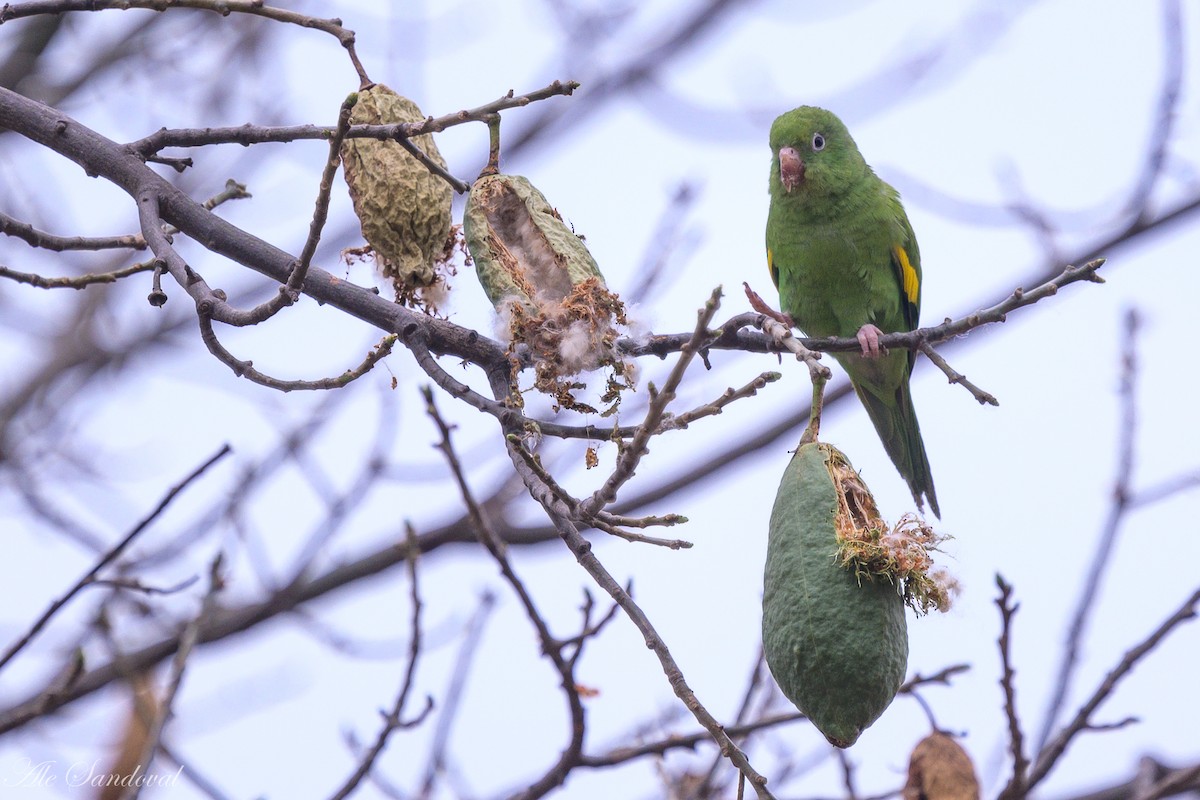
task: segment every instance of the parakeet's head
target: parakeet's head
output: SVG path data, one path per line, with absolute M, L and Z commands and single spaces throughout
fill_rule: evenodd
M 799 200 L 815 197 L 835 196 L 850 189 L 863 174 L 870 171 L 844 124 L 831 112 L 814 106 L 801 106 L 778 117 L 770 129 L 770 144 L 773 156 L 770 184 L 771 193 L 776 197 L 793 197 Z

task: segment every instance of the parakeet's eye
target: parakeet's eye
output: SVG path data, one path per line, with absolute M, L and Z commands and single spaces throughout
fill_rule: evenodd
M 818 132 L 813 134 L 812 143 L 811 143 L 813 151 L 819 151 L 824 149 L 826 143 L 825 138 L 821 133 Z

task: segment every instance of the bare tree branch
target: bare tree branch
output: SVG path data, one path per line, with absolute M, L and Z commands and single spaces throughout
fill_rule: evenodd
M 1163 0 L 1163 38 L 1165 54 L 1164 73 L 1152 139 L 1145 151 L 1146 160 L 1137 183 L 1131 192 L 1126 208 L 1139 222 L 1151 216 L 1149 202 L 1152 194 L 1158 184 L 1166 166 L 1168 151 L 1174 129 L 1178 103 L 1181 94 L 1185 64 L 1183 41 L 1185 30 L 1182 17 L 1182 4 L 1177 0 Z
M 145 250 L 147 244 L 141 235 L 120 235 L 105 237 L 59 236 L 38 230 L 28 223 L 24 223 L 0 211 L 0 233 L 23 240 L 33 247 L 59 252 L 70 250 L 87 250 L 120 249 Z
M 588 527 L 634 541 L 679 548 L 690 546 L 685 540 L 651 537 L 634 531 L 686 521 L 677 514 L 635 515 L 647 505 L 696 485 L 697 481 L 786 436 L 810 413 L 797 402 L 780 419 L 757 422 L 757 430 L 743 431 L 684 464 L 685 475 L 647 480 L 647 489 L 628 481 L 635 469 L 646 471 L 641 462 L 654 436 L 720 414 L 732 401 L 751 397 L 779 373 L 767 373 L 730 380 L 728 391 L 700 394 L 715 399 L 669 414 L 669 404 L 681 382 L 686 361 L 698 354 L 707 368 L 717 351 L 769 353 L 806 347 L 812 369 L 820 352 L 858 349 L 856 340 L 787 340 L 754 331 L 756 315 L 739 313 L 713 330 L 713 314 L 694 332 L 632 337 L 621 342 L 622 353 L 632 358 L 681 354 L 663 392 L 654 391 L 645 410 L 623 407 L 624 419 L 642 415 L 634 424 L 596 426 L 578 418 L 538 419 L 539 413 L 508 405 L 520 372 L 535 366 L 529 353 L 511 352 L 485 334 L 443 319 L 435 319 L 392 304 L 372 290 L 350 283 L 350 270 L 335 276 L 313 264 L 319 245 L 332 247 L 324 230 L 336 168 L 338 136 L 388 138 L 407 145 L 410 136 L 488 118 L 557 95 L 570 94 L 577 84 L 557 83 L 519 97 L 512 93 L 484 106 L 404 125 L 349 127 L 344 110 L 336 126 L 275 124 L 285 116 L 229 104 L 218 119 L 249 119 L 259 123 L 237 127 L 165 129 L 123 146 L 90 130 L 65 114 L 0 90 L 0 129 L 18 134 L 79 164 L 88 174 L 113 183 L 137 204 L 142 233 L 126 236 L 76 236 L 56 219 L 48 224 L 40 215 L 22 209 L 18 215 L 36 222 L 39 227 L 0 215 L 0 230 L 31 245 L 69 255 L 57 260 L 81 274 L 63 279 L 0 267 L 0 277 L 41 287 L 85 287 L 152 271 L 150 301 L 159 306 L 176 284 L 189 294 L 195 306 L 178 315 L 178 303 L 163 312 L 140 311 L 163 321 L 147 329 L 147 341 L 160 342 L 171 335 L 194 348 L 194 331 L 186 341 L 178 334 L 196 313 L 205 345 L 237 373 L 248 373 L 279 389 L 330 388 L 343 385 L 345 376 L 324 381 L 283 381 L 253 370 L 252 362 L 236 359 L 217 339 L 214 323 L 255 325 L 307 295 L 325 307 L 323 313 L 350 315 L 385 333 L 388 349 L 396 342 L 413 353 L 417 368 L 449 395 L 494 418 L 506 452 L 501 454 L 494 438 L 482 461 L 456 453 L 451 445 L 451 426 L 435 410 L 432 418 L 442 432 L 443 450 L 467 510 L 463 517 L 418 535 L 410 531 L 410 548 L 396 546 L 396 531 L 382 525 L 387 542 L 347 559 L 331 547 L 335 533 L 346 530 L 347 510 L 382 482 L 408 480 L 418 468 L 382 444 L 363 445 L 350 475 L 323 467 L 312 447 L 315 432 L 326 424 L 320 417 L 336 404 L 319 402 L 304 424 L 289 432 L 280 425 L 281 446 L 246 469 L 245 480 L 232 487 L 228 497 L 204 510 L 135 563 L 124 563 L 116 576 L 91 580 L 115 590 L 106 594 L 106 604 L 72 641 L 81 647 L 63 661 L 60 672 L 24 700 L 0 711 L 0 734 L 15 730 L 129 673 L 131 664 L 146 669 L 175 656 L 174 686 L 178 688 L 188 656 L 205 643 L 229 638 L 282 614 L 309 616 L 312 602 L 405 562 L 411 572 L 418 553 L 430 553 L 450 543 L 483 543 L 504 574 L 508 547 L 562 541 L 592 578 L 616 603 L 608 613 L 594 620 L 592 595 L 585 592 L 582 626 L 576 636 L 556 640 L 534 606 L 527 586 L 514 586 L 546 650 L 552 645 L 566 669 L 559 670 L 570 711 L 572 690 L 577 704 L 588 690 L 567 679 L 585 645 L 620 609 L 629 617 L 655 655 L 680 703 L 670 706 L 674 712 L 690 711 L 703 729 L 687 736 L 660 734 L 667 721 L 678 722 L 679 715 L 660 714 L 654 728 L 639 728 L 628 741 L 642 743 L 640 748 L 617 747 L 598 757 L 583 753 L 583 716 L 572 716 L 566 751 L 525 793 L 538 797 L 562 784 L 573 770 L 613 767 L 646 755 L 657 760 L 668 754 L 687 759 L 683 751 L 712 740 L 717 747 L 699 754 L 704 763 L 679 769 L 673 761 L 659 764 L 665 790 L 692 798 L 743 793 L 746 776 L 760 796 L 769 796 L 764 777 L 750 767 L 751 759 L 761 767 L 760 752 L 772 751 L 771 790 L 805 769 L 803 758 L 784 751 L 774 737 L 749 734 L 802 717 L 767 714 L 770 692 L 755 690 L 763 670 L 758 664 L 728 730 L 699 703 L 658 631 L 632 597 L 631 587 L 618 584 L 609 567 L 600 563 L 584 535 Z M 67 464 L 72 473 L 103 483 L 103 454 L 93 457 L 69 440 L 72 410 L 97 395 L 91 375 L 122 370 L 124 360 L 143 351 L 123 342 L 106 353 L 108 316 L 128 326 L 131 320 L 101 286 L 86 292 L 87 304 L 70 304 L 81 320 L 46 344 L 47 362 L 16 388 L 0 410 L 0 459 L 17 477 L 14 496 L 25 497 L 38 526 L 71 534 L 75 542 L 103 554 L 103 539 L 72 518 L 72 509 L 55 504 L 58 475 L 24 470 L 25 465 L 38 466 L 39 448 L 52 447 L 56 436 L 69 444 L 51 455 L 51 465 Z M 638 90 L 643 98 L 660 97 L 674 90 L 659 91 L 656 85 L 682 53 L 712 34 L 739 4 L 734 0 L 692 0 L 647 36 L 641 29 L 644 16 L 621 8 L 581 11 L 551 0 L 571 37 L 565 72 L 584 79 L 590 92 L 571 103 L 547 102 L 511 115 L 521 132 L 505 153 L 510 156 L 523 144 L 542 141 L 590 117 L 623 90 Z M 1170 195 L 1179 199 L 1164 209 L 1153 200 L 1166 195 L 1166 180 L 1182 161 L 1174 156 L 1180 134 L 1172 120 L 1182 94 L 1182 76 L 1186 73 L 1182 2 L 1164 0 L 1166 67 L 1162 82 L 1157 123 L 1146 149 L 1144 168 L 1129 196 L 1128 208 L 1106 226 L 1105 242 L 1077 249 L 1098 251 L 1086 257 L 1056 260 L 1039 269 L 1037 279 L 1024 282 L 1039 287 L 986 302 L 982 311 L 884 340 L 885 346 L 926 352 L 952 383 L 961 383 L 981 403 L 995 400 L 951 367 L 934 343 L 954 347 L 969 330 L 1005 319 L 1007 313 L 1054 294 L 1061 287 L 1078 280 L 1099 281 L 1096 262 L 1062 270 L 1061 261 L 1083 262 L 1194 218 L 1200 199 L 1190 188 Z M 298 254 L 270 246 L 251 229 L 244 229 L 204 212 L 185 189 L 209 178 L 202 170 L 214 149 L 178 157 L 169 148 L 205 147 L 212 144 L 297 141 L 323 139 L 330 145 L 306 237 L 288 237 L 304 243 Z M 221 25 L 215 13 L 242 15 L 242 25 L 221 52 L 232 55 L 244 40 L 268 42 L 246 31 L 279 29 L 280 25 L 246 23 L 245 14 L 269 21 L 311 26 L 335 38 L 347 51 L 362 86 L 370 81 L 354 51 L 354 34 L 338 20 L 326 20 L 270 6 L 260 0 L 56 0 L 3 4 L 0 23 L 23 16 L 27 21 L 15 31 L 33 31 L 16 55 L 0 57 L 0 70 L 9 62 L 30 71 L 47 47 L 37 39 L 54 36 L 63 13 L 113 8 L 144 9 L 129 16 L 134 22 L 148 21 L 135 29 L 144 45 L 156 21 L 169 17 L 187 20 L 189 16 L 155 13 L 179 7 L 214 12 L 189 15 Z M 181 621 L 170 616 L 155 595 L 160 591 L 140 576 L 149 565 L 178 564 L 196 557 L 197 543 L 216 530 L 243 538 L 260 586 L 258 596 L 240 593 L 235 605 L 206 607 L 199 616 Z M 319 508 L 311 534 L 298 545 L 293 569 L 279 572 L 267 554 L 263 526 L 254 519 L 254 505 L 264 494 L 272 476 L 294 469 L 303 488 L 312 494 Z M 386 712 L 373 746 L 351 745 L 358 762 L 337 796 L 348 796 L 365 780 L 373 781 L 389 796 L 408 796 L 382 780 L 384 744 L 400 722 L 403 702 L 411 690 L 415 649 L 389 718 Z M 1014 755 L 1013 783 L 1030 777 L 1042 765 L 1057 737 L 1036 757 L 1033 770 L 1023 752 L 1026 745 L 1016 715 L 1016 661 L 1009 638 L 1015 605 L 1010 598 L 1000 601 L 1004 628 L 1000 646 L 1005 675 L 1002 681 Z M 574 464 L 565 459 L 581 448 L 549 441 L 556 438 L 615 442 L 618 463 L 604 485 L 588 497 L 596 482 L 590 481 L 581 501 L 571 494 Z M 455 680 L 448 690 L 446 710 L 435 733 L 425 790 L 455 793 L 456 768 L 446 757 L 449 727 L 456 718 L 463 680 Z M 113 637 L 110 661 L 89 667 L 82 659 L 83 647 L 107 636 L 98 631 L 108 617 L 129 625 L 130 613 L 145 613 L 143 647 L 126 654 Z M 637 293 L 650 291 L 667 263 L 680 258 L 671 245 L 684 239 L 682 222 L 669 213 L 685 211 L 693 200 L 681 191 L 670 205 L 654 236 L 669 239 L 660 252 L 649 254 Z M 964 45 L 944 37 L 901 64 L 900 76 L 928 77 L 963 62 Z M 1197 777 L 1183 768 L 1173 772 L 1144 763 L 1127 794 L 1150 799 L 1185 790 Z M 1055 216 L 1026 199 L 1005 213 L 1008 221 L 1018 212 L 1030 224 L 1049 253 L 1061 248 L 1062 231 L 1055 228 Z M 75 251 L 140 246 L 153 249 L 155 259 L 130 267 L 116 261 L 103 268 L 90 262 L 75 268 L 82 259 Z M 1129 486 L 1121 499 L 1127 511 L 1200 485 L 1195 475 L 1182 475 L 1136 493 Z M 1015 16 L 1014 11 L 969 14 L 961 28 L 996 21 L 995 29 L 967 31 L 963 41 L 991 43 Z M 506 455 L 509 462 L 491 497 L 476 500 L 469 488 L 476 467 L 482 475 Z M 248 276 L 252 269 L 272 282 L 263 292 L 261 277 L 252 292 L 217 287 L 217 276 Z M 523 518 L 521 486 L 544 508 L 547 522 L 521 527 L 510 521 Z M 901 690 L 917 695 L 916 688 L 927 682 L 947 682 L 963 665 L 954 665 L 929 678 L 914 675 Z M 1089 710 L 1073 734 L 1118 728 L 1131 721 L 1093 721 Z M 97 47 L 96 63 L 128 64 L 119 47 Z M 842 759 L 845 788 L 850 795 L 865 794 L 857 784 L 854 764 Z M 469 632 L 459 664 L 464 679 L 477 637 Z M 163 164 L 183 174 L 174 187 L 159 175 L 168 171 L 146 165 Z M 71 91 L 88 86 L 86 74 L 59 81 Z M 818 398 L 833 402 L 849 393 L 844 383 Z M 19 331 L 26 318 L 4 314 L 6 327 Z M 829 753 L 823 749 L 808 760 L 831 768 Z M 56 421 L 52 432 L 38 431 L 43 418 Z M 177 760 L 158 736 L 161 757 Z M 483 377 L 491 390 L 486 394 L 472 387 Z M 448 173 L 441 175 L 461 190 L 467 185 Z M 322 564 L 327 553 L 339 562 L 331 569 Z M 357 387 L 336 395 L 363 398 Z M 362 374 L 376 361 L 369 357 L 356 374 Z M 161 84 L 142 78 L 138 88 Z M 658 740 L 644 744 L 650 729 Z M 202 85 L 187 90 L 193 94 L 206 90 Z M 1026 796 L 1031 785 L 1021 787 L 1020 797 Z M 127 296 L 123 286 L 110 292 Z M 721 769 L 728 761 L 737 771 Z M 514 572 L 509 583 L 521 584 Z M 414 573 L 414 606 L 418 605 Z
M 1125 653 L 1124 657 L 1106 676 L 1090 697 L 1079 709 L 1073 719 L 1058 731 L 1038 753 L 1031 768 L 1026 786 L 1027 790 L 1031 790 L 1049 774 L 1074 738 L 1081 732 L 1098 728 L 1091 721 L 1091 716 L 1104 701 L 1109 698 L 1120 682 L 1144 657 L 1155 649 L 1175 628 L 1197 616 L 1197 607 L 1200 603 L 1200 589 L 1197 589 L 1178 609 L 1140 643 Z
M 168 147 L 197 147 L 217 144 L 236 143 L 244 146 L 272 142 L 288 142 L 310 139 L 328 140 L 335 132 L 335 128 L 311 125 L 280 126 L 276 127 L 248 125 L 223 128 L 160 130 L 138 141 L 129 143 L 126 147 L 144 157 Z M 519 95 L 511 90 L 500 98 L 475 108 L 462 110 L 419 122 L 352 126 L 346 134 L 347 138 L 369 138 L 400 141 L 424 134 L 440 132 L 448 128 L 470 122 L 486 122 L 500 111 L 524 107 L 532 103 L 558 96 L 571 95 L 579 86 L 578 82 L 555 80 L 546 87 Z
M 997 575 L 996 579 L 999 595 L 995 601 L 1001 615 L 1001 633 L 998 641 L 1002 668 L 1001 685 L 1004 697 L 1004 710 L 1008 726 L 1009 750 L 1012 760 L 1012 775 L 999 796 L 1000 800 L 1018 800 L 1025 797 L 1030 787 L 1027 776 L 1029 762 L 1025 749 L 1024 738 L 1016 703 L 1015 671 L 1012 665 L 1011 636 L 1014 617 L 1020 605 L 1013 601 L 1013 587 L 1004 580 L 1002 576 Z
M 701 703 L 687 684 L 681 671 L 666 645 L 644 613 L 626 590 L 620 586 L 592 552 L 591 546 L 569 519 L 570 511 L 561 500 L 542 483 L 537 475 L 517 452 L 520 446 L 509 436 L 508 445 L 511 460 L 524 481 L 532 497 L 543 506 L 559 534 L 577 560 L 599 586 L 613 598 L 643 635 L 647 646 L 655 653 L 674 692 L 712 737 L 726 756 L 747 778 L 758 796 L 765 799 L 773 796 L 766 786 L 766 778 L 753 769 L 746 756 L 729 737 L 722 726 Z

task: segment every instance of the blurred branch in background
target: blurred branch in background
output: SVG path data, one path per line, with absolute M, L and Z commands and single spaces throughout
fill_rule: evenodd
M 59 202 L 68 184 L 6 180 L 0 191 L 0 232 L 19 246 L 0 255 L 0 323 L 31 352 L 0 385 L 0 502 L 17 509 L 28 539 L 47 533 L 99 565 L 40 620 L 10 644 L 0 669 L 19 651 L 45 666 L 45 675 L 6 686 L 0 705 L 0 733 L 18 742 L 56 728 L 76 702 L 174 659 L 137 763 L 146 768 L 154 754 L 185 767 L 198 791 L 216 797 L 221 791 L 178 751 L 187 728 L 178 724 L 184 667 L 211 642 L 249 648 L 248 630 L 268 640 L 281 617 L 338 655 L 353 656 L 355 637 L 317 619 L 318 600 L 380 591 L 369 579 L 408 566 L 410 644 L 368 746 L 350 732 L 352 762 L 339 772 L 336 796 L 409 784 L 417 796 L 472 794 L 461 787 L 487 779 L 486 795 L 508 789 L 451 754 L 458 719 L 474 701 L 468 689 L 491 600 L 463 628 L 451 680 L 417 712 L 407 708 L 431 659 L 428 571 L 462 550 L 494 563 L 520 603 L 537 645 L 508 644 L 541 653 L 567 706 L 567 742 L 545 764 L 531 747 L 516 796 L 541 797 L 583 774 L 652 760 L 672 797 L 729 797 L 741 772 L 763 798 L 782 787 L 794 794 L 818 765 L 833 762 L 824 744 L 807 757 L 770 736 L 804 717 L 778 708 L 778 694 L 758 655 L 729 714 L 704 706 L 660 632 L 666 612 L 631 591 L 583 533 L 594 529 L 622 538 L 621 547 L 661 544 L 682 551 L 691 541 L 650 537 L 637 530 L 686 521 L 657 509 L 795 437 L 810 413 L 804 400 L 753 418 L 750 427 L 704 440 L 692 458 L 652 461 L 648 445 L 663 433 L 712 427 L 768 386 L 776 372 L 738 378 L 723 392 L 697 373 L 719 351 L 776 352 L 745 312 L 715 323 L 717 293 L 694 331 L 625 338 L 621 353 L 634 359 L 677 358 L 663 381 L 622 408 L 625 421 L 553 420 L 534 402 L 521 409 L 519 377 L 532 363 L 468 324 L 416 314 L 335 273 L 333 253 L 361 240 L 332 200 L 339 137 L 397 140 L 506 116 L 505 161 L 532 163 L 638 97 L 650 117 L 693 136 L 730 136 L 732 128 L 701 123 L 712 108 L 692 107 L 671 88 L 673 75 L 736 23 L 754 21 L 760 4 L 719 0 L 681 3 L 651 26 L 631 8 L 589 8 L 558 0 L 545 4 L 561 28 L 551 74 L 567 77 L 521 95 L 502 88 L 514 78 L 497 69 L 484 106 L 456 111 L 390 126 L 328 125 L 332 107 L 307 120 L 270 81 L 260 93 L 202 71 L 216 63 L 224 76 L 262 74 L 295 36 L 321 40 L 308 56 L 366 82 L 353 31 L 340 21 L 241 0 L 36 0 L 0 9 L 0 88 L 5 123 L 0 168 L 16 175 L 21 157 L 56 150 L 120 187 L 141 208 L 120 225 Z M 238 472 L 219 495 L 126 554 L 122 531 L 122 432 L 100 441 L 80 436 L 81 423 L 121 381 L 151 388 L 160 373 L 206 381 L 198 337 L 234 372 L 276 389 L 333 389 L 326 398 L 292 403 L 228 383 L 230 395 L 245 391 L 266 445 L 239 453 Z M 1008 287 L 919 332 L 882 337 L 887 346 L 961 352 L 967 332 L 1034 301 L 1073 302 L 1074 291 L 1051 297 L 1069 282 L 1127 269 L 1125 254 L 1194 221 L 1200 187 L 1171 185 L 1187 61 L 1182 3 L 1163 3 L 1165 70 L 1142 168 L 1088 243 L 1065 246 L 1058 216 L 1023 198 L 991 208 L 960 203 L 918 183 L 912 193 L 955 215 L 1022 225 L 1044 248 L 1040 263 L 1014 268 Z M 1130 513 L 1200 486 L 1197 474 L 1182 474 L 1141 489 L 1132 486 L 1134 410 L 1131 373 L 1122 397 L 1127 412 L 1115 503 L 1077 610 L 1054 697 L 1032 749 L 1017 714 L 1013 665 L 1026 656 L 1007 641 L 1013 605 L 1004 616 L 1005 714 L 975 724 L 999 729 L 1006 715 L 1016 763 L 1007 796 L 1022 797 L 1047 776 L 1123 676 L 1195 611 L 1195 595 L 1126 656 L 1064 727 L 1060 723 L 1117 529 Z M 958 79 L 1038 4 L 976 4 L 953 24 L 837 95 L 852 117 L 877 113 Z M 667 684 L 701 727 L 684 729 L 684 714 L 636 708 L 625 715 L 648 720 L 605 749 L 588 743 L 590 689 L 575 678 L 585 642 L 595 651 L 619 607 L 633 623 L 663 671 L 606 676 L 606 680 Z M 290 317 L 314 328 L 350 316 L 387 335 L 358 368 L 324 381 L 286 381 L 233 355 L 265 346 L 239 330 Z M 679 276 L 700 254 L 694 221 L 704 183 L 689 176 L 663 195 L 660 216 L 624 293 L 632 302 L 700 303 L 707 289 Z M 586 592 L 577 635 L 556 639 L 558 594 L 536 582 L 509 553 L 561 541 L 616 604 L 601 615 Z M 311 225 L 295 224 L 287 239 L 225 220 L 248 212 L 219 204 L 256 193 L 259 206 L 276 204 L 270 166 L 290 159 L 311 178 Z M 432 470 L 414 454 L 425 431 L 396 409 L 398 392 L 351 381 L 373 370 L 435 383 L 424 397 L 446 464 Z M 1200 765 L 1169 768 L 1150 760 L 1134 780 L 1091 797 L 1165 797 L 1200 788 Z M 456 489 L 380 520 L 354 512 L 414 477 Z M 609 475 L 581 491 L 580 443 L 613 442 L 618 452 Z M 490 437 L 477 446 L 438 405 L 454 398 L 488 416 Z M 415 777 L 389 738 L 432 718 L 406 736 L 428 735 L 431 755 Z M 306 527 L 280 538 L 277 509 L 302 499 L 316 508 Z M 840 792 L 867 797 L 858 752 L 839 763 Z M 231 547 L 244 569 L 214 566 L 204 587 L 178 580 Z M 163 399 L 180 431 L 203 414 L 185 393 Z M 933 684 L 950 687 L 965 664 L 914 677 L 902 692 Z M 58 610 L 90 582 L 105 592 L 90 608 Z M 350 430 L 364 434 L 331 463 L 326 443 Z M 160 96 L 189 111 L 184 125 L 147 103 Z M 338 328 L 341 365 L 362 360 L 362 343 L 344 340 Z M 152 429 L 154 447 L 183 449 L 169 430 Z M 815 351 L 857 347 L 857 342 L 801 340 Z M 100 112 L 117 85 L 127 102 L 108 109 L 126 128 Z M 147 285 L 155 306 L 185 292 L 193 302 L 148 308 Z M 843 384 L 824 394 L 827 408 L 850 393 Z M 235 161 L 222 156 L 231 142 L 245 146 Z M 672 413 L 687 391 L 703 399 Z M 53 616 L 57 636 L 37 637 Z M 113 578 L 96 574 L 120 556 Z M 1134 329 L 1124 335 L 1132 370 Z M 155 258 L 130 264 L 148 245 Z M 186 159 L 163 150 L 190 147 Z

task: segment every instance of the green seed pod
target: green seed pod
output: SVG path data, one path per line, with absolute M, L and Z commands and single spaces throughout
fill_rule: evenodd
M 905 678 L 908 649 L 904 599 L 896 586 L 881 578 L 862 577 L 840 565 L 839 544 L 849 530 L 882 524 L 871 495 L 844 455 L 830 444 L 809 443 L 801 446 L 785 470 L 771 516 L 763 595 L 763 641 L 766 660 L 781 690 L 836 747 L 849 747 L 887 708 Z
M 581 239 L 563 221 L 559 214 L 525 177 L 496 174 L 481 176 L 472 186 L 464 213 L 463 232 L 481 285 L 494 306 L 499 309 L 506 298 L 516 298 L 532 305 L 540 301 L 563 301 L 577 285 L 594 278 L 604 285 L 599 268 Z
M 341 153 L 345 176 L 364 237 L 373 250 L 382 273 L 393 281 L 399 301 L 409 302 L 418 289 L 432 286 L 440 279 L 435 265 L 444 254 L 451 234 L 452 190 L 446 181 L 431 172 L 398 142 L 364 138 L 345 139 Z M 425 117 L 415 103 L 380 83 L 359 92 L 350 117 L 351 124 L 389 124 L 422 121 Z M 445 169 L 445 163 L 430 133 L 410 139 L 433 162 Z

